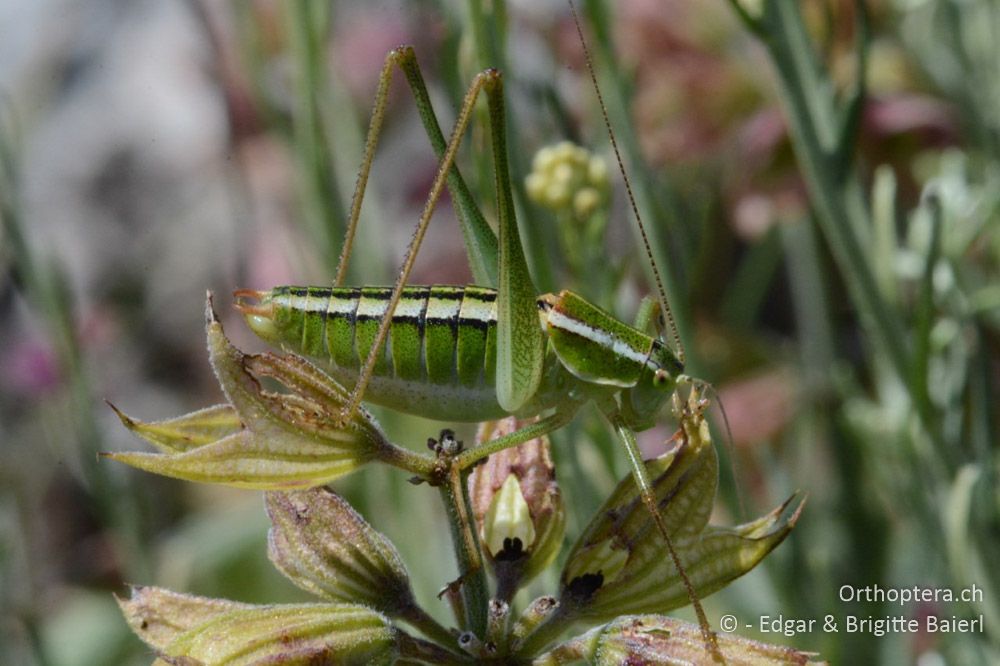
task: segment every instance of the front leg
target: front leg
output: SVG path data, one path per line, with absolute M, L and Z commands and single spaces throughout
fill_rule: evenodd
M 578 404 L 572 404 L 558 408 L 553 414 L 506 435 L 483 443 L 459 454 L 456 459 L 456 464 L 463 469 L 468 469 L 476 463 L 495 453 L 521 444 L 527 441 L 544 436 L 566 425 L 574 416 L 578 408 Z

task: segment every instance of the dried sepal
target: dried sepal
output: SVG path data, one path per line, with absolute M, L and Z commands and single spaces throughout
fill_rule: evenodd
M 131 588 L 131 596 L 127 599 L 115 598 L 128 624 L 139 638 L 155 649 L 163 649 L 182 634 L 217 617 L 233 611 L 253 608 L 248 604 L 173 592 L 164 588 L 137 586 Z
M 203 664 L 207 666 L 241 666 L 275 664 L 392 664 L 398 655 L 399 633 L 386 617 L 366 607 L 352 604 L 298 604 L 291 605 L 253 606 L 223 613 L 179 635 L 159 651 L 160 659 L 170 664 Z
M 239 416 L 230 404 L 217 405 L 199 410 L 176 418 L 152 422 L 143 422 L 126 415 L 113 405 L 109 404 L 126 428 L 151 443 L 164 453 L 177 453 L 196 448 L 223 438 L 240 430 L 242 426 Z
M 632 476 L 628 475 L 620 482 L 585 529 L 571 551 L 562 575 L 564 588 L 580 577 L 600 574 L 604 585 L 614 583 L 624 572 L 626 566 L 633 567 L 652 558 L 670 561 L 663 556 L 664 547 Z M 666 454 L 645 462 L 653 492 L 675 548 L 682 542 L 698 536 L 706 526 L 716 492 L 718 471 L 717 457 L 710 441 L 701 430 L 692 426 L 687 428 L 683 427 L 672 437 L 672 447 Z
M 520 644 L 528 636 L 558 611 L 559 603 L 553 596 L 543 596 L 535 599 L 528 605 L 510 629 L 510 637 L 513 643 Z
M 364 409 L 360 409 L 344 424 L 340 412 L 347 399 L 347 392 L 325 373 L 300 357 L 274 354 L 244 355 L 229 342 L 209 302 L 206 308 L 208 344 L 212 366 L 223 389 L 243 427 L 219 439 L 177 452 L 153 453 L 125 452 L 105 454 L 111 458 L 148 471 L 181 479 L 265 490 L 314 487 L 349 473 L 374 458 L 390 446 L 374 420 Z M 267 376 L 288 388 L 287 394 L 263 390 L 260 380 Z M 195 419 L 197 413 L 172 421 L 184 423 L 186 419 Z
M 364 604 L 390 615 L 403 615 L 415 605 L 407 571 L 396 549 L 386 537 L 374 529 L 341 497 L 327 489 L 318 488 L 293 492 L 271 492 L 266 494 L 266 508 L 272 523 L 268 536 L 268 554 L 273 564 L 298 586 L 320 597 L 332 600 Z
M 646 463 L 658 504 L 674 546 L 699 597 L 704 597 L 750 570 L 788 535 L 797 519 L 804 500 L 796 495 L 766 516 L 740 527 L 724 528 L 707 525 L 717 486 L 718 462 L 707 425 L 699 409 L 684 412 L 670 452 Z M 562 574 L 560 599 L 565 613 L 578 618 L 605 620 L 624 614 L 663 612 L 686 605 L 690 601 L 684 582 L 672 562 L 630 475 L 623 480 L 600 509 L 572 550 Z
M 751 570 L 789 534 L 798 518 L 805 500 L 797 494 L 767 515 L 751 523 L 731 528 L 710 526 L 697 538 L 674 544 L 688 578 L 701 599 Z M 687 605 L 690 600 L 684 583 L 670 559 L 665 557 L 662 544 L 655 540 L 642 545 L 615 580 L 600 586 L 579 610 L 581 616 L 596 619 L 606 619 L 617 615 L 669 610 Z
M 621 664 L 657 664 L 685 666 L 716 663 L 712 655 L 706 653 L 704 639 L 699 625 L 660 615 L 621 616 L 611 623 L 593 629 L 556 647 L 532 662 L 536 666 L 569 663 L 575 660 L 583 660 L 596 666 L 617 666 Z M 720 652 L 730 666 L 766 666 L 780 664 L 809 664 L 813 654 L 799 651 L 789 647 L 765 643 L 730 634 L 717 633 L 716 638 Z
M 474 515 L 485 549 L 486 556 L 497 576 L 502 598 L 516 587 L 527 582 L 551 563 L 561 546 L 565 528 L 565 508 L 555 476 L 547 436 L 492 454 L 485 463 L 475 468 L 470 476 L 469 489 Z M 477 434 L 477 444 L 510 434 L 529 422 L 511 417 L 484 423 Z

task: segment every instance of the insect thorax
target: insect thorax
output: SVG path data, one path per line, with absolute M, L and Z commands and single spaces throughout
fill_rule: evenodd
M 683 365 L 676 356 L 662 341 L 654 339 L 647 362 L 636 384 L 623 391 L 621 401 L 623 413 L 633 429 L 640 430 L 653 426 L 658 413 L 676 389 L 677 379 L 683 372 Z

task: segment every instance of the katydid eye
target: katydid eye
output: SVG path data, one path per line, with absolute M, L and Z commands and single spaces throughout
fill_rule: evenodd
M 667 383 L 669 379 L 669 375 L 664 369 L 659 369 L 655 371 L 653 380 L 654 386 L 660 387 Z

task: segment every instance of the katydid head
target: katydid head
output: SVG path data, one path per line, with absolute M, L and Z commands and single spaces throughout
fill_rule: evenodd
M 641 330 L 622 322 L 573 292 L 565 290 L 556 295 L 548 294 L 540 297 L 537 302 L 542 311 L 550 343 L 561 363 L 571 374 L 589 384 L 620 389 L 621 407 L 629 426 L 635 429 L 643 429 L 652 426 L 659 411 L 672 394 L 684 369 L 683 362 L 661 339 L 651 337 Z
M 242 289 L 234 292 L 234 306 L 244 317 L 249 328 L 259 337 L 266 342 L 276 344 L 281 343 L 281 335 L 275 321 L 274 307 L 270 300 L 271 292 Z
M 679 378 L 683 372 L 683 364 L 671 350 L 661 340 L 654 340 L 648 357 L 636 384 L 622 391 L 621 398 L 621 406 L 625 419 L 634 430 L 641 430 L 652 426 L 664 404 L 674 394 Z

